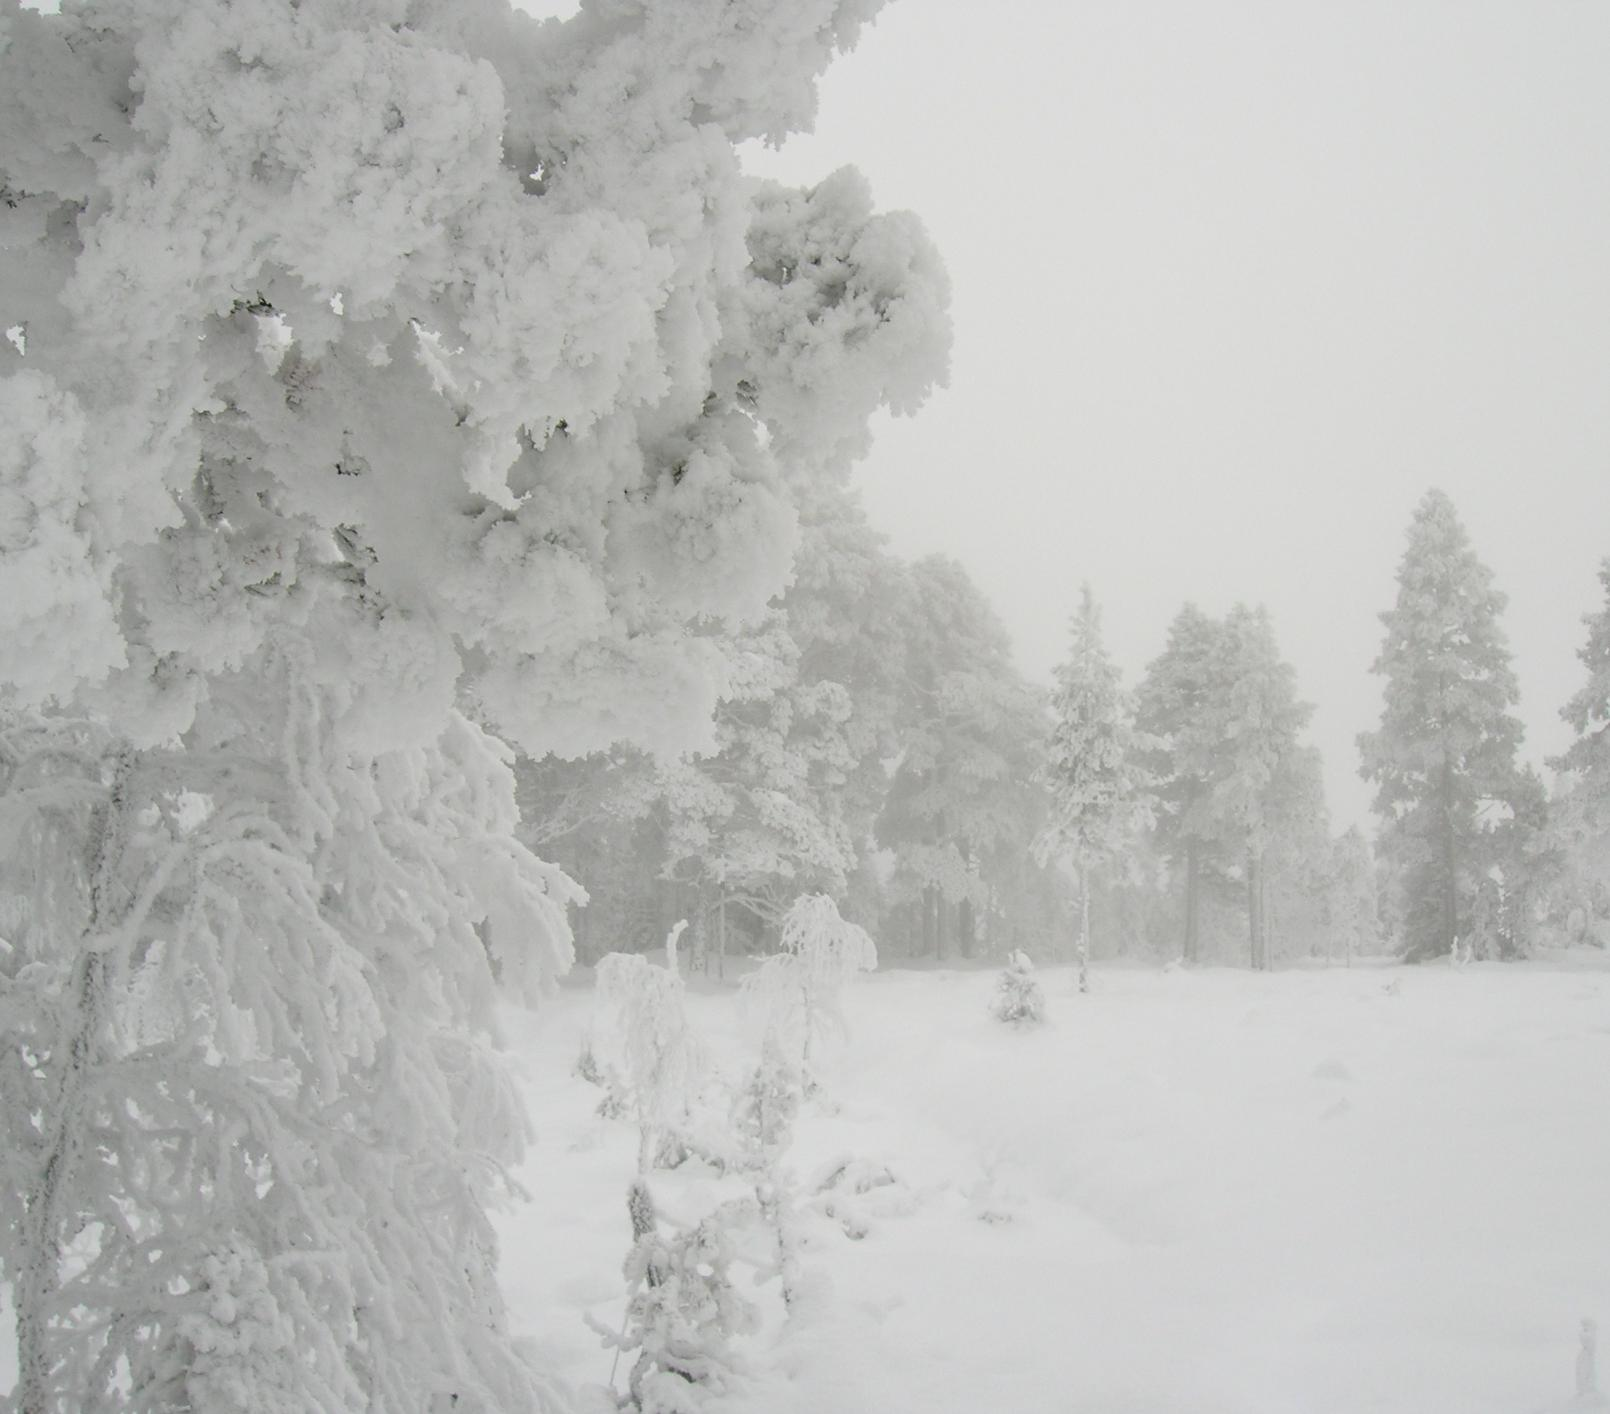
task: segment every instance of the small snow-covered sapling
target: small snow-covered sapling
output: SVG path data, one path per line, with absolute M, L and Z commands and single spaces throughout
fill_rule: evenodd
M 996 991 L 991 1003 L 991 1013 L 998 1021 L 1016 1026 L 1039 1024 L 1045 1017 L 1045 1000 L 1043 991 L 1034 975 L 1033 962 L 1020 950 L 1014 950 L 1007 966 L 998 977 Z

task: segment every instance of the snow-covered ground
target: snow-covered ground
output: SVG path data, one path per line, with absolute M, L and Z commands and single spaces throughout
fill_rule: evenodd
M 987 971 L 888 971 L 858 981 L 848 1004 L 852 1033 L 831 1060 L 824 1101 L 805 1110 L 788 1161 L 804 1195 L 845 1157 L 894 1180 L 808 1218 L 805 1267 L 817 1288 L 785 1328 L 774 1319 L 755 1351 L 754 1376 L 724 1407 L 753 1414 L 1441 1414 L 1525 1414 L 1571 1406 L 1579 1321 L 1591 1315 L 1610 1331 L 1610 972 L 1559 964 L 1277 972 L 1102 970 L 1089 997 L 1075 996 L 1067 969 L 1043 971 L 1052 1017 L 1038 1031 L 1009 1031 L 985 1014 L 995 975 Z M 612 1361 L 582 1317 L 619 1325 L 628 1234 L 623 1197 L 636 1152 L 629 1125 L 593 1114 L 600 1092 L 570 1073 L 591 1009 L 584 975 L 537 1014 L 508 1014 L 540 1139 L 521 1177 L 534 1201 L 501 1217 L 505 1279 L 515 1320 L 550 1367 L 578 1386 L 606 1382 Z M 752 1054 L 731 988 L 696 985 L 689 1012 L 730 1074 Z M 664 1204 L 692 1213 L 716 1191 L 695 1164 L 655 1179 Z

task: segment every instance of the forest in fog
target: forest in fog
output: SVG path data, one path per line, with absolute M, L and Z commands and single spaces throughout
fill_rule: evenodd
M 1154 662 L 1126 683 L 1104 638 L 1099 582 L 1067 604 L 1067 656 L 1049 684 L 1024 680 L 1007 629 L 959 561 L 895 556 L 860 507 L 853 480 L 884 417 L 916 416 L 951 376 L 952 275 L 918 213 L 888 209 L 851 165 L 792 184 L 760 177 L 744 156 L 813 127 L 823 73 L 863 35 L 883 0 L 596 0 L 542 19 L 497 0 L 0 0 L 0 1414 L 883 1414 L 1124 1408 L 1292 1412 L 1265 1345 L 1239 1356 L 1211 1314 L 1227 1287 L 1240 1332 L 1336 1370 L 1394 1368 L 1403 1404 L 1436 1334 L 1331 1319 L 1390 1306 L 1404 1244 L 1427 1232 L 1437 1298 L 1471 1369 L 1522 1330 L 1525 1390 L 1603 1291 L 1574 1249 L 1603 1254 L 1602 1024 L 1595 978 L 1610 937 L 1610 595 L 1583 629 L 1581 690 L 1559 706 L 1575 738 L 1545 779 L 1524 765 L 1501 593 L 1446 494 L 1424 491 L 1380 595 L 1382 718 L 1356 745 L 1377 806 L 1371 833 L 1330 819 L 1303 693 L 1264 605 L 1178 606 Z M 1477 1308 L 1462 1257 L 1501 1220 L 1509 1289 L 1534 1292 L 1535 1313 Z M 1486 1152 L 1427 1152 L 1422 1139 L 1466 1099 L 1480 1070 Z M 1490 1205 L 1470 1174 L 1518 1185 L 1535 1140 L 1557 1189 Z M 1022 1305 L 976 1340 L 980 1272 Z M 1069 1365 L 1063 1307 L 1079 1300 L 1092 1333 Z M 1128 1351 L 1109 1361 L 1098 1326 L 1110 1291 Z M 1594 1393 L 1592 1321 L 1583 1323 L 1577 1391 Z M 1570 963 L 1538 981 L 1532 960 L 1570 943 Z M 1162 1372 L 1174 1383 L 1151 1403 L 1123 1393 Z M 1401 1174 L 1418 1187 L 1412 1222 L 1396 1219 Z M 1302 1296 L 1309 1257 L 1331 1277 Z M 990 1393 L 1022 1370 L 1018 1404 Z
M 1432 490 L 1415 509 L 1375 663 L 1386 705 L 1379 728 L 1359 740 L 1360 768 L 1376 789 L 1377 831 L 1334 828 L 1325 803 L 1318 750 L 1304 738 L 1308 708 L 1263 606 L 1237 605 L 1219 619 L 1186 602 L 1167 628 L 1166 647 L 1133 685 L 1119 682 L 1090 587 L 1070 611 L 1069 653 L 1049 690 L 1020 677 L 1007 633 L 962 565 L 939 556 L 906 563 L 889 553 L 850 494 L 817 495 L 805 519 L 794 581 L 761 623 L 733 642 L 740 680 L 716 714 L 713 745 L 669 762 L 632 749 L 518 763 L 524 835 L 535 850 L 562 863 L 591 899 L 573 915 L 580 958 L 658 947 L 673 922 L 686 917 L 697 964 L 716 970 L 723 955 L 771 950 L 782 913 L 800 893 L 826 892 L 879 937 L 885 959 L 1000 959 L 1019 949 L 1045 961 L 1071 958 L 1087 889 L 1094 956 L 1270 965 L 1393 954 L 1487 958 L 1524 957 L 1539 940 L 1605 942 L 1610 906 L 1603 881 L 1610 824 L 1610 564 L 1604 572 L 1607 604 L 1582 627 L 1583 688 L 1562 710 L 1577 739 L 1544 779 L 1519 757 L 1518 690 L 1502 625 L 1504 596 L 1470 544 L 1451 500 Z

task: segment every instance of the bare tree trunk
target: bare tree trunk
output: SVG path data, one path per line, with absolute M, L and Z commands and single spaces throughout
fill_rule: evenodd
M 959 949 L 962 957 L 972 959 L 975 947 L 975 920 L 973 904 L 970 898 L 964 898 L 959 905 Z
M 718 979 L 725 980 L 725 962 L 727 951 L 727 927 L 726 898 L 724 893 L 720 896 L 717 908 L 717 918 L 716 929 L 717 937 L 716 958 Z
M 1191 837 L 1187 842 L 1187 854 L 1185 914 L 1185 930 L 1183 946 L 1183 960 L 1194 964 L 1199 958 L 1200 894 L 1200 863 L 1198 842 Z
M 932 884 L 925 886 L 922 898 L 923 955 L 938 957 L 939 953 L 939 945 L 937 935 L 937 890 Z
M 1452 766 L 1445 758 L 1442 770 L 1443 833 L 1445 880 L 1444 878 L 1442 951 L 1451 953 L 1458 935 L 1458 908 L 1456 862 L 1456 845 L 1453 818 Z
M 132 753 L 124 750 L 117 759 L 111 788 L 92 829 L 89 910 L 71 983 L 72 1005 L 59 1045 L 64 1062 L 57 1093 L 48 1118 L 50 1136 L 37 1189 L 26 1196 L 21 1235 L 22 1259 L 15 1280 L 14 1300 L 18 1372 L 15 1394 L 17 1414 L 52 1414 L 57 1405 L 51 1394 L 50 1315 L 60 1285 L 63 1239 L 64 1200 L 76 1179 L 76 1168 L 86 1140 L 84 1100 L 101 1062 L 105 1036 L 105 954 L 100 950 L 114 905 L 110 895 L 120 849 Z
M 1077 949 L 1078 979 L 1078 991 L 1083 994 L 1089 992 L 1088 973 L 1089 945 L 1089 914 L 1090 888 L 1088 868 L 1080 867 L 1078 881 L 1080 896 L 1080 922 Z
M 85 1138 L 82 1110 L 84 1094 L 94 1076 L 101 1039 L 104 990 L 101 955 L 85 952 L 75 966 L 73 1026 L 63 1040 L 67 1055 L 51 1119 L 50 1143 L 37 1190 L 27 1196 L 22 1236 L 23 1260 L 16 1277 L 15 1326 L 18 1355 L 17 1406 L 19 1414 L 53 1414 L 56 1405 L 50 1390 L 51 1363 L 48 1341 L 51 1307 L 61 1282 L 63 1196 L 72 1183 Z
M 1263 899 L 1262 892 L 1262 860 L 1258 853 L 1249 851 L 1247 862 L 1247 887 L 1251 965 L 1256 970 L 1268 970 L 1267 941 L 1264 935 Z

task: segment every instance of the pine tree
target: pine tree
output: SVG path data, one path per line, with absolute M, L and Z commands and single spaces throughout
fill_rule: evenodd
M 1610 556 L 1601 563 L 1598 576 L 1605 598 L 1599 610 L 1582 618 L 1588 630 L 1587 641 L 1577 654 L 1588 674 L 1588 680 L 1560 712 L 1573 731 L 1576 737 L 1564 753 L 1551 763 L 1559 770 L 1572 772 L 1580 778 L 1595 777 L 1602 793 L 1610 794 Z
M 980 913 L 989 908 L 993 883 L 1030 851 L 1039 788 L 1034 783 L 1044 722 L 1039 693 L 1023 681 L 1011 662 L 1010 638 L 993 610 L 959 563 L 935 555 L 909 566 L 904 604 L 906 667 L 899 760 L 877 823 L 877 839 L 895 852 L 896 880 L 910 899 L 922 951 L 944 958 L 954 937 L 962 956 L 973 955 Z
M 1448 953 L 1469 928 L 1478 887 L 1495 865 L 1495 827 L 1512 815 L 1521 783 L 1515 760 L 1522 728 L 1511 712 L 1519 697 L 1499 617 L 1506 600 L 1471 547 L 1451 500 L 1433 489 L 1416 506 L 1398 573 L 1396 606 L 1381 615 L 1387 635 L 1372 670 L 1385 678 L 1385 704 L 1380 729 L 1359 736 L 1363 776 L 1376 784 L 1375 808 L 1383 823 L 1379 846 L 1389 855 L 1402 894 L 1405 956 L 1417 960 Z
M 1345 965 L 1350 966 L 1354 957 L 1372 955 L 1379 943 L 1378 901 L 1375 865 L 1369 844 L 1357 826 L 1348 828 L 1334 843 L 1329 884 L 1328 912 L 1332 937 L 1340 944 Z
M 1557 774 L 1554 798 L 1548 802 L 1546 826 L 1527 841 L 1532 877 L 1550 898 L 1550 910 L 1569 938 L 1603 940 L 1610 915 L 1610 792 L 1610 561 L 1607 557 L 1598 570 L 1605 601 L 1596 612 L 1583 616 L 1588 638 L 1577 654 L 1587 672 L 1587 680 L 1560 712 L 1575 734 L 1566 751 L 1548 762 Z
M 1164 652 L 1148 666 L 1137 693 L 1137 726 L 1153 744 L 1145 760 L 1156 781 L 1158 835 L 1165 850 L 1184 868 L 1184 922 L 1182 953 L 1188 963 L 1199 958 L 1202 881 L 1205 865 L 1218 846 L 1221 822 L 1212 807 L 1211 788 L 1218 744 L 1207 715 L 1207 702 L 1217 683 L 1223 648 L 1223 627 L 1188 602 L 1171 623 Z
M 1118 858 L 1152 822 L 1151 778 L 1139 759 L 1147 741 L 1136 732 L 1131 701 L 1101 640 L 1100 614 L 1087 582 L 1081 589 L 1080 607 L 1072 623 L 1069 657 L 1056 669 L 1056 685 L 1051 705 L 1053 719 L 1042 777 L 1051 794 L 1050 816 L 1034 845 L 1040 858 L 1065 857 L 1077 877 L 1080 903 L 1077 949 L 1080 992 L 1088 991 L 1089 905 L 1092 872 Z
M 1282 789 L 1290 800 L 1298 799 L 1297 736 L 1312 710 L 1295 699 L 1295 672 L 1280 657 L 1266 609 L 1236 605 L 1225 622 L 1220 655 L 1203 711 L 1205 727 L 1219 744 L 1212 757 L 1208 805 L 1218 823 L 1217 836 L 1235 841 L 1243 856 L 1251 964 L 1265 970 L 1270 964 L 1266 909 L 1265 858 L 1274 835 Z

